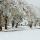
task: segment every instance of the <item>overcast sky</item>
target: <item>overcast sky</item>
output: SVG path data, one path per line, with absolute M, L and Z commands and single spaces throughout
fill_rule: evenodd
M 33 4 L 35 6 L 40 7 L 40 0 L 24 0 L 26 1 L 30 4 Z

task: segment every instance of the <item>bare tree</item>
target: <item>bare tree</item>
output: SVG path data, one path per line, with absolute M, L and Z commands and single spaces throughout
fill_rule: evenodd
M 2 18 L 3 12 L 4 11 L 0 10 L 0 32 L 2 29 Z
M 13 24 L 12 22 L 13 25 L 16 24 L 15 28 L 16 27 L 17 29 L 18 23 L 19 23 L 23 20 L 22 19 L 23 16 L 21 12 L 19 12 L 17 8 L 13 8 L 12 13 L 13 22 L 12 20 Z M 15 11 L 15 12 L 14 13 L 14 11 Z

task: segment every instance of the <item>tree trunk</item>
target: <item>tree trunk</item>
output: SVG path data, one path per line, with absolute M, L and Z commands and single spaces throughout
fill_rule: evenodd
M 3 11 L 1 9 L 0 11 L 0 32 L 2 29 L 2 15 Z
M 12 21 L 12 27 L 14 27 L 14 21 Z
M 0 31 L 2 31 L 2 26 L 0 26 Z
M 8 17 L 6 15 L 5 20 L 5 29 L 7 29 L 7 21 Z
M 29 21 L 28 24 L 31 29 L 32 27 L 33 22 L 31 21 Z
M 18 24 L 17 22 L 15 27 L 17 28 Z
M 2 29 L 1 19 L 1 15 L 0 18 L 0 32 Z
M 32 28 L 32 24 L 30 24 L 30 28 Z

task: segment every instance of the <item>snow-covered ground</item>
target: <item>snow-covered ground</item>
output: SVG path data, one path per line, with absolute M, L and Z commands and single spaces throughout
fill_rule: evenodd
M 1 32 L 10 32 L 19 31 L 17 32 L 22 31 L 28 31 L 32 30 L 30 31 L 35 30 L 40 30 L 40 27 L 38 26 L 34 27 L 33 25 L 31 29 L 29 26 L 18 26 L 18 28 L 13 27 L 13 29 L 10 25 L 10 27 L 8 26 L 6 30 L 5 27 L 2 27 L 2 31 L 0 31 Z
M 0 32 L 0 40 L 40 40 L 40 29 L 28 29 L 30 30 L 19 31 L 7 32 Z
M 0 40 L 40 40 L 40 29 L 36 29 L 34 26 L 31 30 L 29 26 L 18 26 L 18 28 L 14 28 L 16 27 L 12 28 L 11 26 L 11 24 L 9 28 L 9 25 L 7 30 L 4 29 L 4 27 L 3 27 L 3 31 L 0 32 Z M 37 25 L 37 27 L 38 27 L 38 26 Z
M 16 27 L 12 28 L 11 26 L 11 24 L 9 28 L 9 25 L 7 30 L 4 29 L 4 27 L 3 27 L 3 31 L 0 32 L 0 40 L 40 40 L 40 29 L 38 29 L 34 27 L 33 27 L 31 30 L 29 26 L 18 26 L 18 28 L 14 28 Z M 36 27 L 38 27 L 37 25 Z

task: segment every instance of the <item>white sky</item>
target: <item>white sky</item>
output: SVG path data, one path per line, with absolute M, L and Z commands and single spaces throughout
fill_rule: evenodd
M 29 2 L 27 3 L 33 4 L 35 6 L 40 7 L 40 0 L 26 0 L 24 0 Z

